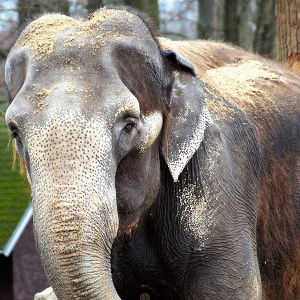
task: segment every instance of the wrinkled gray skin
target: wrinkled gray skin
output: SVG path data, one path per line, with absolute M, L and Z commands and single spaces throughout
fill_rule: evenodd
M 38 248 L 50 283 L 59 299 L 120 299 L 113 284 L 111 270 L 111 249 L 118 232 L 130 234 L 141 215 L 157 198 L 160 190 L 161 164 L 166 164 L 175 182 L 203 140 L 204 129 L 212 123 L 203 99 L 194 103 L 189 100 L 203 98 L 191 66 L 179 56 L 171 58 L 182 64 L 185 69 L 167 73 L 166 60 L 145 25 L 134 14 L 123 11 L 103 11 L 88 21 L 80 22 L 61 16 L 42 17 L 30 25 L 21 35 L 8 57 L 6 69 L 7 86 L 13 100 L 6 114 L 6 121 L 16 140 L 16 148 L 25 163 L 32 192 L 35 234 Z M 204 272 L 201 276 L 191 268 L 191 274 L 196 277 L 187 284 L 181 279 L 182 273 L 176 251 L 180 252 L 180 245 L 170 254 L 162 253 L 172 244 L 161 248 L 162 257 L 174 257 L 174 265 L 169 265 L 179 271 L 174 287 L 182 299 L 198 299 L 202 293 L 204 299 L 212 291 L 212 298 L 223 290 L 223 300 L 231 293 L 233 299 L 260 299 L 261 293 L 257 261 L 252 251 L 253 243 L 249 238 L 256 234 L 246 228 L 244 237 L 229 233 L 225 249 L 233 260 L 237 257 L 242 263 L 227 265 L 224 278 L 216 267 L 207 280 L 201 280 L 210 264 L 202 265 Z M 195 253 L 206 245 L 208 232 L 213 220 L 217 202 L 198 202 L 199 187 L 192 183 L 185 183 L 179 186 L 181 219 L 185 226 L 180 231 L 192 241 Z M 159 104 L 146 105 L 126 80 L 126 70 L 129 56 L 136 53 L 156 71 L 154 79 L 159 82 L 166 81 L 157 90 L 172 86 L 169 92 L 172 97 L 173 117 L 168 125 L 164 124 L 163 112 Z M 219 135 L 211 130 L 215 140 L 205 146 L 207 154 L 218 146 Z M 205 166 L 212 171 L 220 156 L 215 156 L 213 161 L 204 161 Z M 243 276 L 243 283 L 234 287 L 228 279 Z M 241 241 L 243 251 L 238 248 L 230 252 L 235 239 Z M 207 187 L 204 182 L 203 189 L 209 196 L 216 184 L 212 175 L 213 187 Z M 254 219 L 254 214 L 246 220 L 241 219 L 241 226 Z M 218 230 L 219 238 L 224 233 L 220 221 Z M 205 284 L 215 282 L 210 287 L 206 291 Z M 169 278 L 167 273 L 162 273 L 165 281 Z M 186 284 L 186 289 L 180 290 L 180 284 Z M 199 286 L 199 291 L 193 290 L 192 285 Z M 156 104 L 162 99 L 150 99 Z M 158 91 L 159 98 L 167 97 Z M 126 66 L 120 67 L 123 58 Z M 167 136 L 169 145 L 164 137 L 168 129 Z M 217 258 L 214 266 L 220 265 Z M 182 249 L 182 253 L 187 253 L 188 249 Z M 129 49 L 123 56 L 123 49 Z M 175 236 L 174 243 L 180 242 Z M 183 127 L 185 135 L 180 135 Z M 220 207 L 226 208 L 225 202 Z M 188 262 L 192 256 L 185 258 Z
M 154 64 L 161 64 L 161 58 L 156 44 L 145 27 L 138 38 L 126 38 L 137 18 L 132 14 L 127 12 L 124 21 L 129 23 L 129 27 L 124 29 L 124 38 L 116 39 L 113 35 L 105 41 L 104 46 L 98 45 L 96 50 L 91 46 L 90 37 L 80 36 L 71 47 L 64 46 L 65 39 L 69 33 L 81 31 L 78 28 L 65 29 L 63 33 L 55 33 L 54 52 L 40 59 L 34 56 L 32 46 L 16 44 L 9 55 L 6 68 L 6 78 L 9 91 L 14 99 L 7 112 L 6 119 L 12 132 L 18 131 L 16 147 L 18 152 L 25 161 L 29 181 L 31 186 L 34 211 L 34 224 L 36 238 L 45 269 L 59 299 L 70 299 L 70 295 L 74 295 L 74 299 L 119 299 L 112 282 L 110 260 L 112 243 L 117 234 L 119 223 L 117 208 L 115 180 L 117 167 L 123 157 L 134 148 L 140 153 L 138 159 L 147 162 L 152 155 L 158 156 L 156 140 L 162 128 L 162 113 L 157 111 L 143 115 L 137 100 L 119 78 L 111 54 L 115 48 L 126 46 L 132 42 L 132 47 L 143 51 L 146 57 L 150 52 Z M 159 183 L 159 164 L 156 158 L 156 174 L 148 173 L 149 165 L 137 175 L 144 182 L 152 182 L 151 191 L 144 190 L 145 198 L 140 201 L 147 202 L 147 197 L 153 197 L 152 192 Z M 103 36 L 113 28 L 110 21 L 106 28 L 98 30 Z M 131 133 L 127 133 L 122 129 L 129 125 L 136 124 Z M 115 11 L 115 20 L 125 12 Z M 86 44 L 83 52 L 78 53 L 81 44 Z M 134 216 L 134 220 L 124 221 L 125 225 L 136 220 L 138 216 Z

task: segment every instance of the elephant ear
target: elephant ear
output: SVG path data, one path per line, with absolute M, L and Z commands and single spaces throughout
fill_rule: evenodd
M 169 115 L 168 113 L 164 129 L 165 138 L 162 145 L 162 152 L 174 181 L 178 181 L 178 177 L 199 147 L 204 137 L 204 130 L 213 123 L 209 112 L 207 106 L 202 88 L 198 80 L 193 76 L 194 68 L 188 61 L 174 52 L 171 62 L 179 66 L 174 72 L 175 78 L 172 90 Z
M 171 50 L 164 50 L 163 52 L 166 58 L 171 62 L 181 69 L 190 72 L 194 75 L 195 75 L 195 70 L 192 64 L 182 56 L 179 54 Z

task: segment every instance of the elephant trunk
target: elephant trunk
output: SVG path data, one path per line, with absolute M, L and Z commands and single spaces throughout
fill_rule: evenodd
M 119 299 L 114 287 L 112 280 L 111 267 L 111 246 L 116 235 L 118 226 L 117 222 L 118 218 L 116 205 L 111 197 L 112 191 L 105 190 L 106 197 L 100 196 L 96 194 L 88 195 L 84 192 L 88 189 L 83 186 L 78 189 L 69 190 L 70 186 L 61 186 L 60 189 L 51 192 L 52 197 L 43 198 L 41 197 L 34 197 L 34 226 L 38 249 L 42 258 L 43 264 L 49 279 L 50 283 L 59 299 L 69 299 L 70 295 L 75 295 L 74 299 Z M 88 207 L 86 202 L 89 202 Z
M 50 136 L 55 136 L 57 130 L 47 131 L 38 137 L 33 136 L 29 143 L 30 171 L 31 175 L 34 226 L 35 238 L 46 274 L 59 300 L 76 299 L 90 299 L 113 300 L 120 299 L 113 284 L 111 270 L 111 247 L 118 230 L 118 216 L 115 185 L 114 181 L 116 170 L 112 150 L 108 148 L 109 137 L 102 136 L 98 137 L 96 130 L 90 134 L 89 140 L 85 135 L 92 125 L 88 130 L 72 128 L 65 126 L 64 132 L 51 140 Z M 85 145 L 81 145 L 81 141 L 85 141 Z M 44 139 L 45 143 L 40 142 Z

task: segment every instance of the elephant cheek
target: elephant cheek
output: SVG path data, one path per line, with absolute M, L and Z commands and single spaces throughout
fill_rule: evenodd
M 145 152 L 153 143 L 157 138 L 161 130 L 163 122 L 163 118 L 162 113 L 158 111 L 154 111 L 154 112 L 146 116 L 143 116 L 143 128 L 141 132 L 140 143 L 138 146 L 140 150 L 141 153 Z

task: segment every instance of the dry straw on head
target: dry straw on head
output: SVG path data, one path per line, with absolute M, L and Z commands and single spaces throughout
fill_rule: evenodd
M 78 26 L 78 21 L 66 16 L 58 14 L 50 14 L 42 17 L 30 23 L 22 33 L 15 46 L 16 47 L 20 47 L 29 45 L 31 51 L 33 55 L 36 59 L 41 59 L 46 57 L 52 53 L 55 41 L 56 41 L 55 36 L 58 32 L 64 31 L 71 27 Z
M 86 43 L 79 40 L 77 37 L 88 38 L 88 43 L 98 49 L 99 45 L 105 45 L 107 40 L 113 38 L 115 39 L 124 37 L 118 30 L 118 23 L 124 22 L 120 17 L 121 13 L 117 10 L 111 9 L 102 9 L 94 14 L 87 20 L 82 21 L 74 19 L 70 17 L 59 14 L 47 14 L 34 21 L 27 26 L 16 43 L 15 47 L 29 46 L 32 54 L 36 60 L 45 59 L 53 53 L 55 45 L 58 41 L 62 43 L 64 48 L 76 47 L 81 48 L 85 47 Z M 115 26 L 110 29 L 101 30 L 100 26 L 103 22 L 115 18 L 116 20 Z M 63 34 L 63 37 L 58 38 L 59 34 Z M 127 17 L 132 14 L 127 13 Z

